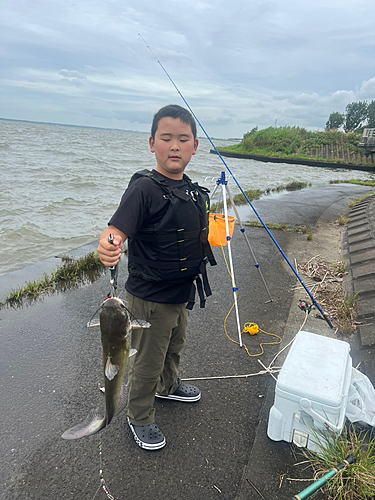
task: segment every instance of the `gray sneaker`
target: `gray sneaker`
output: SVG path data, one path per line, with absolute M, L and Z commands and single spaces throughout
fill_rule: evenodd
M 133 434 L 135 440 L 139 447 L 148 450 L 156 450 L 161 448 L 166 445 L 166 441 L 164 436 L 155 423 L 149 425 L 143 426 L 137 426 L 132 424 L 128 417 L 128 424 Z
M 169 395 L 165 396 L 156 393 L 156 397 L 161 398 L 180 401 L 185 402 L 196 402 L 201 398 L 201 394 L 200 390 L 196 387 L 189 384 L 183 383 L 179 378 L 177 383 L 179 383 L 178 387 L 175 392 Z

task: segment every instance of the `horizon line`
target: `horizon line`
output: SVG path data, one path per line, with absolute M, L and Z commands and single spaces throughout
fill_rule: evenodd
M 67 127 L 84 128 L 103 130 L 111 130 L 131 133 L 150 134 L 149 132 L 145 132 L 136 130 L 128 129 L 124 129 L 105 127 L 82 125 L 67 124 L 54 122 L 37 121 L 33 120 L 17 119 L 6 118 L 0 117 L 0 121 L 6 121 L 26 123 L 30 123 L 50 125 Z M 211 137 L 211 139 L 218 140 L 243 140 L 240 138 L 231 137 L 229 138 L 219 138 Z M 208 139 L 204 136 L 200 137 L 198 136 L 199 139 Z

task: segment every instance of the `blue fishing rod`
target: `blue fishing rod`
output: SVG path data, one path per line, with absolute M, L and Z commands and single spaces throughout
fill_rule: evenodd
M 140 33 L 138 34 L 141 38 L 164 72 L 197 122 L 222 162 L 245 198 L 266 231 L 284 258 L 299 281 L 311 299 L 313 303 L 332 330 L 334 328 L 330 320 L 325 314 L 291 263 L 265 224 L 250 201 L 246 194 L 241 187 L 234 175 L 211 139 L 188 103 L 173 80 L 169 74 Z

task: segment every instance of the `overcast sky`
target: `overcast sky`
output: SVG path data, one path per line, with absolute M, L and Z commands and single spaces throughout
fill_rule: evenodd
M 346 104 L 354 101 L 375 99 L 375 2 L 367 0 L 128 0 L 1 0 L 0 5 L 0 117 L 5 118 L 148 131 L 153 114 L 162 106 L 170 103 L 185 104 L 138 33 L 142 35 L 167 71 L 210 136 L 220 138 L 240 137 L 254 127 L 293 125 L 323 130 L 330 113 L 334 111 L 344 112 Z

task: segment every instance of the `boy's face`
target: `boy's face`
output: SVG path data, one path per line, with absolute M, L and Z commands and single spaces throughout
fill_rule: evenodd
M 155 140 L 151 136 L 149 141 L 151 153 L 155 153 L 157 165 L 155 170 L 167 177 L 178 180 L 182 178 L 184 171 L 192 156 L 195 155 L 198 145 L 198 140 L 194 138 L 190 125 L 172 117 L 165 117 L 159 120 L 157 129 L 155 133 Z

